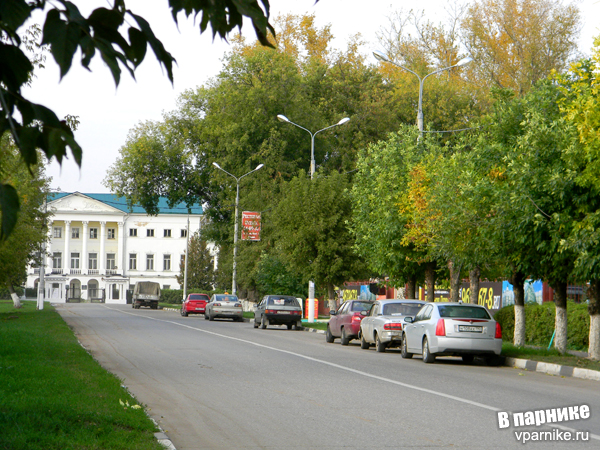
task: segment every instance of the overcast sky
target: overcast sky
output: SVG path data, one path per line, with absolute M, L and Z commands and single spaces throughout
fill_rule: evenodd
M 53 178 L 52 188 L 68 192 L 97 193 L 110 192 L 102 183 L 108 169 L 118 159 L 120 147 L 125 143 L 128 132 L 139 122 L 161 120 L 163 111 L 175 110 L 178 95 L 187 89 L 202 85 L 221 71 L 223 55 L 229 50 L 229 45 L 217 37 L 213 43 L 211 31 L 201 35 L 192 20 L 181 16 L 178 30 L 171 17 L 167 0 L 126 0 L 127 7 L 148 20 L 157 36 L 178 62 L 174 69 L 174 86 L 170 83 L 150 49 L 136 73 L 136 82 L 124 71 L 117 89 L 111 75 L 98 56 L 92 63 L 92 73 L 82 69 L 76 56 L 69 74 L 60 82 L 58 68 L 50 56 L 44 69 L 39 71 L 31 89 L 24 92 L 26 98 L 49 107 L 62 117 L 68 114 L 79 116 L 80 126 L 74 135 L 83 149 L 83 161 L 81 169 L 70 159 L 60 166 L 54 161 L 46 173 Z M 336 46 L 344 48 L 349 36 L 359 32 L 368 43 L 363 49 L 364 53 L 377 49 L 376 32 L 387 23 L 387 17 L 392 10 L 416 8 L 423 9 L 428 17 L 436 17 L 442 21 L 444 7 L 449 2 L 442 0 L 422 0 L 415 2 L 404 0 L 322 0 L 315 5 L 313 0 L 270 0 L 272 16 L 288 13 L 314 13 L 318 27 L 331 24 Z M 584 0 L 580 2 L 585 23 L 580 42 L 580 51 L 590 54 L 593 36 L 600 34 L 600 0 Z M 80 8 L 91 3 L 90 11 L 81 10 L 87 16 L 92 9 L 107 4 L 101 0 L 94 1 L 76 2 Z M 252 27 L 247 24 L 244 29 L 244 36 L 254 39 Z

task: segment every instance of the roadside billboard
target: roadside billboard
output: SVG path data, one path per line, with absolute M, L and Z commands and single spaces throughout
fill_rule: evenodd
M 242 222 L 241 239 L 244 240 L 256 241 L 260 241 L 261 221 L 261 212 L 256 212 L 242 211 Z

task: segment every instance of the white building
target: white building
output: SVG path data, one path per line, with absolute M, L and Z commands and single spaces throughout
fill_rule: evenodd
M 203 211 L 199 205 L 189 209 L 183 203 L 170 208 L 165 198 L 160 198 L 158 216 L 149 216 L 139 205 L 129 209 L 125 198 L 107 194 L 83 194 L 76 192 L 50 195 L 47 207 L 51 213 L 49 230 L 50 240 L 44 270 L 45 299 L 54 302 L 81 301 L 104 301 L 108 303 L 126 303 L 126 292 L 138 281 L 158 281 L 163 289 L 181 289 L 176 277 L 180 271 L 180 262 L 185 254 L 188 232 L 190 237 L 199 229 Z M 38 288 L 41 269 L 29 267 L 26 287 Z

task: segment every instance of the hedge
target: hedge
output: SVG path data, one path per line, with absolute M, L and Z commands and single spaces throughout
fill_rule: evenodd
M 526 328 L 526 344 L 545 347 L 549 345 L 554 331 L 555 321 L 555 306 L 553 302 L 546 302 L 541 305 L 537 304 L 525 304 Z M 572 350 L 587 350 L 589 343 L 589 332 L 590 320 L 586 303 L 580 304 L 568 301 L 567 308 L 568 331 L 567 336 L 567 347 Z M 514 338 L 514 306 L 510 305 L 499 310 L 494 317 L 500 324 L 502 328 L 502 336 L 504 341 L 512 342 Z
M 1 288 L 0 286 L 0 299 L 11 299 L 11 296 L 9 291 L 7 287 L 2 286 Z M 15 293 L 20 297 L 24 296 L 23 295 L 24 289 L 20 286 L 16 286 L 14 287 Z

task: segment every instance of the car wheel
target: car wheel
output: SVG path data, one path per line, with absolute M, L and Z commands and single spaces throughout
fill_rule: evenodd
M 214 316 L 210 314 L 209 315 L 209 321 L 214 321 Z
M 466 364 L 470 364 L 473 362 L 474 358 L 474 356 L 472 355 L 462 355 L 462 361 Z
M 287 323 L 286 325 L 288 330 L 291 330 L 293 325 L 293 323 Z
M 494 356 L 486 356 L 484 359 L 486 364 L 490 366 L 498 366 L 502 364 L 502 362 L 503 362 L 501 357 L 496 355 L 492 355 Z
M 266 318 L 264 314 L 263 314 L 261 318 L 261 323 L 260 327 L 261 329 L 265 329 L 267 328 L 269 323 L 268 324 L 268 319 Z
M 427 337 L 423 338 L 422 353 L 423 362 L 424 362 L 429 364 L 434 362 L 435 360 L 435 355 L 430 352 Z
M 351 339 L 347 336 L 345 326 L 341 331 L 341 340 L 340 338 L 341 345 L 346 346 L 349 344 L 350 340 Z
M 326 333 L 326 342 L 329 343 L 333 343 L 335 339 L 330 330 L 329 326 L 327 326 Z
M 259 323 L 256 319 L 255 317 L 253 325 L 254 328 L 258 328 L 259 327 Z
M 360 337 L 361 343 L 361 349 L 368 349 L 370 348 L 370 344 L 365 340 L 364 335 L 365 334 L 361 333 L 361 339 Z
M 204 316 L 205 320 L 209 320 L 209 318 L 206 312 L 205 311 Z
M 413 354 L 408 352 L 407 347 L 406 339 L 406 335 L 403 333 L 402 337 L 402 341 L 401 354 L 402 358 L 407 359 L 411 359 L 413 355 Z
M 187 317 L 188 315 L 188 313 L 187 312 L 182 310 L 181 316 L 182 315 L 183 317 Z
M 303 322 L 300 321 L 296 322 L 295 326 L 295 330 L 302 330 L 303 328 L 302 323 Z
M 377 352 L 385 352 L 387 345 L 386 343 L 382 343 L 378 334 L 376 334 L 375 337 L 375 343 Z

